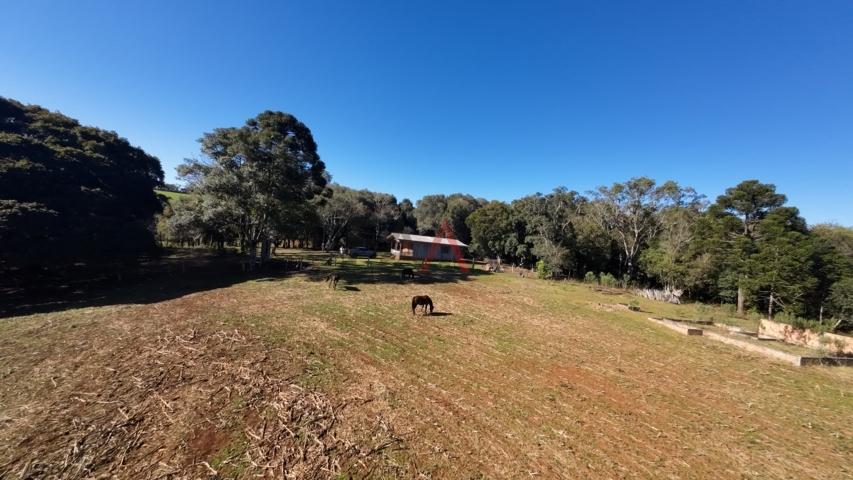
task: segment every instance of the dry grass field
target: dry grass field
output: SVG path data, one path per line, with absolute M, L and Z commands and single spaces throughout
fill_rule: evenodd
M 625 293 L 596 291 L 583 284 L 520 278 L 512 274 L 462 273 L 444 266 L 404 283 L 399 280 L 399 264 L 348 260 L 338 290 L 330 290 L 321 279 L 329 267 L 314 267 L 305 272 L 249 280 L 154 301 L 105 304 L 0 319 L 0 478 L 210 478 L 563 478 L 853 478 L 853 369 L 789 366 L 700 337 L 686 337 L 645 320 L 650 315 L 686 316 L 693 309 L 639 299 L 642 312 L 631 312 L 619 305 L 634 299 Z M 408 302 L 416 294 L 429 294 L 437 304 L 435 316 L 413 316 Z

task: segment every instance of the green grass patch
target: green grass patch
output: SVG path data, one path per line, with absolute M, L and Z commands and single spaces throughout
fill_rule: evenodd
M 154 189 L 156 194 L 165 196 L 170 202 L 189 197 L 189 194 L 185 193 L 160 190 Z

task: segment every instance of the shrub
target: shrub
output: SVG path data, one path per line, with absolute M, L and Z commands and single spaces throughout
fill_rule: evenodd
M 543 279 L 550 277 L 551 273 L 544 260 L 539 260 L 536 264 L 536 272 L 538 278 Z
M 590 271 L 585 274 L 584 278 L 584 282 L 587 283 L 593 284 L 594 283 L 598 283 L 598 279 L 595 273 Z
M 640 311 L 640 305 L 638 300 L 634 299 L 629 302 L 628 305 L 629 310 L 634 311 Z
M 611 287 L 615 288 L 620 286 L 620 282 L 612 275 L 608 273 L 601 273 L 600 278 L 600 283 L 602 286 Z
M 750 308 L 746 313 L 746 315 L 749 320 L 756 321 L 756 322 L 764 318 L 764 315 L 756 309 L 754 308 Z
M 774 316 L 773 320 L 779 322 L 788 324 L 800 330 L 810 330 L 816 333 L 823 333 L 829 330 L 827 326 L 819 322 L 820 321 L 806 319 L 786 312 L 781 312 Z

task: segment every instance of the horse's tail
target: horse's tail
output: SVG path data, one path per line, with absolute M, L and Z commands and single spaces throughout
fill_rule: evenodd
M 412 303 L 412 313 L 414 316 L 416 308 L 417 304 L 417 299 L 414 297 L 413 296 Z

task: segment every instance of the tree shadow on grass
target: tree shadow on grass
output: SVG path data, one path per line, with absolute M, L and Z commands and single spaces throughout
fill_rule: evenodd
M 341 275 L 341 280 L 349 285 L 368 284 L 396 284 L 400 285 L 409 284 L 425 285 L 441 283 L 456 283 L 470 280 L 474 277 L 491 274 L 484 271 L 461 266 L 450 262 L 428 265 L 425 270 L 420 263 L 386 260 L 374 260 L 368 263 L 364 260 L 347 260 L 330 266 L 322 265 L 308 273 L 309 279 L 313 281 L 324 281 L 329 273 L 333 271 Z M 412 268 L 415 272 L 415 278 L 403 279 L 401 275 L 404 268 Z
M 47 313 L 77 308 L 121 304 L 147 304 L 169 300 L 193 293 L 226 287 L 251 280 L 262 281 L 273 281 L 301 273 L 294 262 L 284 259 L 274 259 L 261 267 L 246 271 L 246 265 L 242 264 L 243 258 L 235 254 L 226 254 L 198 249 L 184 249 L 170 252 L 160 258 L 144 259 L 134 266 L 120 265 L 80 265 L 23 282 L 19 285 L 9 284 L 0 285 L 0 318 L 38 313 Z M 302 267 L 311 265 L 303 260 Z
M 420 264 L 382 260 L 367 261 L 348 259 L 336 265 L 326 266 L 325 262 L 330 255 L 319 252 L 296 252 L 274 257 L 262 267 L 246 272 L 242 256 L 200 249 L 173 249 L 158 258 L 144 259 L 134 266 L 120 265 L 78 266 L 59 273 L 41 276 L 19 284 L 4 279 L 0 284 L 0 318 L 39 313 L 47 313 L 77 308 L 124 304 L 147 304 L 170 300 L 193 293 L 227 287 L 248 281 L 274 282 L 293 276 L 300 276 L 310 281 L 324 281 L 332 269 L 341 274 L 344 291 L 359 292 L 358 284 L 404 284 L 400 277 L 402 269 L 408 267 L 416 269 L 416 278 L 405 283 L 428 284 L 466 281 L 475 276 L 489 273 L 475 270 L 464 271 L 456 265 L 431 265 L 430 271 L 419 270 Z

